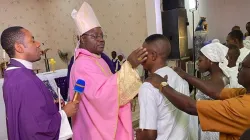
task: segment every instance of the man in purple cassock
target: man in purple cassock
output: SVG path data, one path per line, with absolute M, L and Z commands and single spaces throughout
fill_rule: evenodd
M 8 135 L 8 140 L 58 140 L 61 135 L 63 136 L 62 131 L 66 128 L 70 128 L 67 118 L 73 116 L 76 112 L 78 108 L 78 102 L 70 102 L 66 105 L 60 111 L 54 102 L 52 95 L 41 80 L 36 76 L 32 69 L 32 63 L 40 60 L 41 56 L 40 43 L 34 40 L 34 38 L 30 32 L 26 29 L 22 27 L 17 26 L 13 27 L 9 27 L 2 32 L 1 39 L 1 45 L 2 47 L 10 57 L 10 63 L 4 74 L 3 94 L 4 98 L 6 113 L 6 120 Z

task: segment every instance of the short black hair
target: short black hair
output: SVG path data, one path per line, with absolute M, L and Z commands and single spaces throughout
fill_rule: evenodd
M 241 30 L 241 28 L 240 27 L 236 25 L 236 27 L 235 25 L 232 29 L 232 31 L 237 30 Z
M 247 25 L 250 24 L 250 22 L 247 22 Z
M 161 34 L 153 34 L 149 36 L 145 39 L 144 43 L 145 42 L 147 44 L 151 44 L 155 43 L 159 41 L 163 41 L 164 45 L 161 42 L 162 45 L 158 46 L 158 49 L 161 49 L 161 51 L 159 51 L 159 53 L 162 57 L 164 60 L 168 60 L 167 59 L 171 52 L 171 45 L 169 39 L 165 36 Z M 169 48 L 168 49 L 164 47 L 162 47 L 166 45 L 168 45 Z
M 169 39 L 165 36 L 161 34 L 154 34 L 149 36 L 145 39 L 145 43 L 149 44 L 155 42 L 159 40 L 164 40 L 168 42 L 169 42 Z
M 236 39 L 240 41 L 242 44 L 243 42 L 244 36 L 242 32 L 243 31 L 238 30 L 234 30 L 232 31 L 228 34 L 232 39 Z
M 232 44 L 228 44 L 227 47 L 230 49 L 228 50 L 233 50 L 235 52 L 235 56 L 238 58 L 240 55 L 240 51 L 238 47 L 236 45 Z
M 23 31 L 22 32 L 23 27 L 19 26 L 12 26 L 14 27 L 10 27 L 4 30 L 1 35 L 1 45 L 2 47 L 6 52 L 9 56 L 11 58 L 13 58 L 15 55 L 15 43 L 17 42 L 19 43 L 23 43 L 24 37 L 25 35 Z

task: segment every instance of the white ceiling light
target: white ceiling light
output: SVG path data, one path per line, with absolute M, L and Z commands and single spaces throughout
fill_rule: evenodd
M 189 7 L 190 11 L 194 11 L 197 10 L 197 0 L 189 0 Z

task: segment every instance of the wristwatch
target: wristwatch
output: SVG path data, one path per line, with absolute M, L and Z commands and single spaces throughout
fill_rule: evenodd
M 166 82 L 161 82 L 159 89 L 160 92 L 162 92 L 163 88 L 164 87 L 168 86 L 168 83 Z

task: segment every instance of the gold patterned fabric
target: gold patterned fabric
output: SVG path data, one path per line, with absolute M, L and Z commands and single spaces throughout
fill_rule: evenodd
M 133 69 L 131 65 L 127 60 L 121 67 L 120 71 L 117 72 L 118 94 L 119 92 L 119 103 L 121 107 L 129 102 L 138 94 L 140 86 L 142 85 L 142 83 L 140 79 L 140 77 L 138 73 L 135 69 Z

